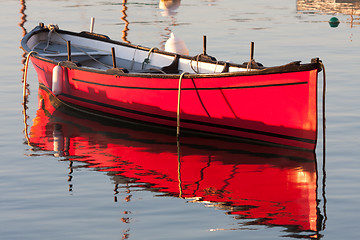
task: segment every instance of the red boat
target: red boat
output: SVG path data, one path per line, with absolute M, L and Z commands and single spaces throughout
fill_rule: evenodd
M 21 45 L 31 60 L 37 72 L 40 84 L 48 89 L 63 103 L 78 109 L 106 117 L 128 119 L 156 124 L 173 128 L 177 127 L 178 133 L 184 129 L 224 136 L 249 139 L 311 150 L 315 149 L 317 138 L 317 81 L 322 65 L 320 59 L 314 59 L 309 63 L 293 62 L 282 66 L 264 67 L 252 59 L 248 63 L 238 64 L 219 61 L 205 53 L 193 57 L 115 41 L 103 35 L 87 32 L 76 33 L 59 29 L 57 26 L 51 25 L 47 27 L 41 24 L 23 38 Z
M 120 187 L 130 185 L 129 189 L 139 187 L 145 190 L 162 193 L 161 196 L 171 196 L 187 199 L 191 202 L 199 202 L 223 211 L 232 216 L 239 226 L 258 225 L 285 227 L 291 236 L 317 236 L 322 218 L 319 211 L 317 196 L 317 182 L 316 157 L 314 152 L 257 144 L 224 140 L 217 138 L 204 138 L 197 136 L 187 136 L 177 142 L 175 137 L 167 132 L 156 132 L 125 124 L 124 126 L 117 123 L 89 120 L 88 116 L 84 115 L 70 109 L 57 109 L 58 101 L 44 89 L 40 89 L 40 106 L 30 132 L 29 142 L 35 150 L 48 151 L 71 162 L 81 162 L 80 167 L 94 169 L 105 173 L 111 177 L 115 185 Z M 76 177 L 75 171 L 71 176 Z M 49 100 L 53 100 L 52 106 Z

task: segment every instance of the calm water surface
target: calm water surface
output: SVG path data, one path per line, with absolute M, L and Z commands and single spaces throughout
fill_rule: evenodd
M 358 228 L 360 207 L 360 154 L 359 63 L 360 38 L 359 1 L 338 4 L 331 1 L 267 1 L 203 0 L 195 1 L 183 0 L 175 10 L 167 11 L 159 8 L 159 1 L 49 0 L 34 0 L 26 1 L 4 0 L 0 2 L 1 30 L 1 59 L 2 87 L 0 91 L 1 119 L 0 150 L 2 166 L 0 170 L 0 239 L 245 239 L 311 238 L 334 239 L 359 239 Z M 122 123 L 105 123 L 64 111 L 51 115 L 46 96 L 38 95 L 37 75 L 30 64 L 28 75 L 30 93 L 25 112 L 22 103 L 22 80 L 24 65 L 24 54 L 19 48 L 22 36 L 40 22 L 58 24 L 61 28 L 77 31 L 88 30 L 91 16 L 96 18 L 95 31 L 116 39 L 146 46 L 162 48 L 171 31 L 184 40 L 192 56 L 202 52 L 202 35 L 208 36 L 208 53 L 220 59 L 241 62 L 248 61 L 250 41 L 255 41 L 255 59 L 267 66 L 299 60 L 307 62 L 314 57 L 320 57 L 326 66 L 327 82 L 326 107 L 326 152 L 320 130 L 316 154 L 312 154 L 240 143 L 223 142 L 217 139 L 188 138 L 177 144 L 172 135 Z M 336 15 L 342 23 L 336 28 L 331 28 L 327 20 Z M 319 91 L 323 87 L 320 78 Z

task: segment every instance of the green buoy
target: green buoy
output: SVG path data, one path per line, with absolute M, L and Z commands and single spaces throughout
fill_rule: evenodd
M 329 25 L 334 28 L 338 26 L 340 23 L 339 19 L 336 17 L 332 17 L 329 21 Z

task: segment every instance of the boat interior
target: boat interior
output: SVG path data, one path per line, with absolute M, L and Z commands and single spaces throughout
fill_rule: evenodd
M 180 55 L 157 50 L 156 48 L 149 49 L 144 47 L 128 44 L 117 44 L 92 38 L 88 38 L 75 35 L 60 33 L 56 31 L 50 31 L 48 32 L 40 32 L 32 36 L 27 43 L 28 47 L 42 57 L 58 62 L 68 61 L 70 59 L 79 67 L 88 68 L 98 70 L 120 69 L 123 73 L 150 74 L 180 74 L 185 72 L 191 74 L 215 74 L 244 71 L 255 70 L 258 66 L 249 68 L 249 64 L 245 63 L 241 65 L 225 62 L 218 61 L 210 56 L 200 54 L 194 57 Z M 80 34 L 90 35 L 91 33 L 85 32 Z

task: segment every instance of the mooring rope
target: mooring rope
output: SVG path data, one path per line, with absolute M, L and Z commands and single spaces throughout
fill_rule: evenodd
M 39 54 L 35 51 L 30 51 L 27 56 L 26 59 L 24 72 L 23 79 L 23 100 L 25 104 L 26 98 L 26 93 L 27 81 L 27 77 L 28 65 L 30 57 L 33 54 Z
M 187 74 L 189 73 L 185 72 L 184 72 L 180 75 L 179 80 L 178 94 L 177 111 L 177 138 L 179 138 L 180 134 L 180 110 L 181 94 L 181 89 L 182 79 L 186 73 Z
M 320 64 L 323 71 L 323 92 L 322 105 L 322 109 L 323 125 L 323 129 L 324 135 L 322 136 L 325 136 L 326 123 L 325 108 L 325 103 L 326 87 L 326 76 L 325 67 L 323 63 L 321 61 Z
M 31 146 L 30 139 L 28 135 L 28 128 L 26 110 L 26 101 L 27 96 L 26 92 L 27 88 L 27 73 L 29 60 L 31 55 L 33 54 L 37 54 L 37 52 L 35 51 L 30 51 L 27 56 L 26 58 L 24 70 L 23 81 L 23 99 L 24 117 L 24 122 L 25 126 L 24 131 L 25 137 L 28 145 Z
M 23 116 L 24 128 L 24 133 L 26 140 L 27 145 L 31 147 L 32 147 L 32 146 L 29 136 L 28 130 L 28 126 L 27 122 L 28 118 L 26 111 L 26 106 L 24 102 L 23 108 L 23 112 L 24 118 Z
M 182 186 L 181 171 L 181 151 L 180 142 L 178 138 L 177 141 L 177 153 L 178 159 L 177 157 L 178 163 L 178 180 L 179 196 L 177 197 L 182 198 L 182 194 L 183 194 L 182 190 Z
M 323 135 L 323 158 L 322 171 L 323 175 L 322 184 L 322 196 L 324 201 L 323 206 L 324 219 L 322 225 L 322 230 L 324 230 L 326 226 L 327 217 L 326 208 L 327 201 L 325 187 L 326 189 L 326 171 L 325 167 L 326 163 L 326 125 L 325 106 L 326 86 L 326 75 L 325 68 L 324 64 L 320 61 L 320 64 L 323 71 L 323 90 L 322 107 Z

